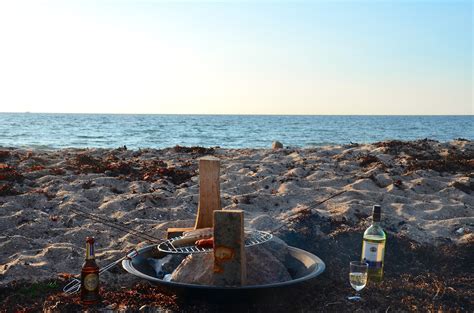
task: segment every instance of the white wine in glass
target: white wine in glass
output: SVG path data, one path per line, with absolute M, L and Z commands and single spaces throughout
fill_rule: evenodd
M 351 273 L 350 274 L 350 283 L 353 289 L 355 289 L 357 292 L 363 289 L 365 286 L 367 282 L 367 273 L 353 272 Z
M 367 283 L 368 271 L 368 263 L 359 261 L 351 261 L 350 264 L 350 268 L 349 277 L 350 283 L 353 289 L 356 290 L 356 295 L 348 297 L 349 300 L 356 300 L 356 301 L 361 299 L 359 292 L 365 287 Z

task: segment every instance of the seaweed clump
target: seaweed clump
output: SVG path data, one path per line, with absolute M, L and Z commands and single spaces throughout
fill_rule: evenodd
M 121 179 L 131 180 L 136 180 L 155 181 L 163 178 L 168 179 L 174 184 L 179 185 L 187 181 L 197 174 L 194 169 L 185 169 L 169 166 L 163 160 L 149 160 L 129 159 L 131 160 L 120 159 L 114 155 L 109 155 L 103 158 L 97 158 L 85 153 L 82 153 L 75 156 L 69 163 L 70 167 L 78 173 L 103 173 L 112 176 L 117 176 Z M 190 167 L 186 161 L 183 165 L 185 167 Z
M 10 151 L 6 150 L 0 150 L 0 161 L 4 161 L 9 158 L 11 154 Z
M 466 158 L 461 155 L 449 155 L 446 157 L 441 159 L 435 160 L 419 160 L 413 159 L 409 161 L 406 171 L 427 170 L 433 170 L 439 172 L 464 173 L 471 173 L 474 167 L 474 158 Z
M 72 161 L 69 162 L 73 169 L 74 169 L 80 173 L 105 173 L 106 171 L 113 176 L 122 175 L 126 175 L 135 173 L 133 166 L 128 162 L 123 161 L 119 160 L 116 156 L 110 155 L 102 159 L 94 157 L 86 153 L 83 153 L 76 155 Z
M 14 187 L 12 184 L 7 183 L 5 184 L 0 184 L 0 196 L 12 196 L 20 194 Z
M 375 147 L 383 147 L 386 153 L 399 156 L 403 154 L 418 159 L 440 159 L 441 157 L 436 149 L 438 142 L 434 140 L 422 139 L 423 140 L 410 141 L 404 142 L 406 141 L 395 140 L 385 141 L 374 143 Z
M 190 153 L 194 154 L 203 155 L 214 154 L 215 150 L 214 148 L 208 148 L 197 146 L 188 147 L 176 145 L 173 149 L 175 151 L 173 152 L 182 153 Z
M 192 170 L 177 169 L 176 167 L 168 167 L 167 164 L 162 161 L 147 162 L 142 169 L 142 179 L 148 181 L 154 181 L 161 178 L 166 178 L 170 180 L 173 184 L 178 185 L 188 181 L 192 177 L 196 175 L 196 171 Z
M 461 149 L 453 145 L 444 147 L 436 141 L 427 139 L 407 142 L 396 140 L 380 142 L 374 144 L 375 146 L 385 148 L 385 152 L 392 155 L 396 155 L 398 158 L 406 160 L 405 174 L 418 170 L 433 170 L 439 172 L 464 173 L 471 175 L 474 167 L 474 152 L 471 148 Z
M 79 155 L 78 153 L 70 163 L 75 169 L 81 173 L 103 173 L 106 169 L 106 167 L 102 160 L 93 157 L 85 153 L 80 153 Z
M 358 158 L 359 164 L 360 166 L 365 167 L 374 163 L 381 163 L 380 161 L 376 156 L 368 154 L 369 155 L 365 155 Z
M 24 176 L 20 174 L 15 167 L 9 165 L 4 163 L 0 163 L 0 180 L 7 181 L 22 181 Z

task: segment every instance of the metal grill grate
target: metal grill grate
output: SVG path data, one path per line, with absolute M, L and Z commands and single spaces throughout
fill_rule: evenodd
M 169 253 L 180 254 L 185 254 L 200 253 L 211 252 L 213 248 L 203 248 L 195 246 L 195 245 L 179 247 L 175 247 L 172 243 L 176 240 L 184 238 L 182 237 L 176 237 L 171 239 L 170 239 L 163 242 L 158 245 L 158 249 L 163 252 Z M 245 232 L 245 246 L 247 247 L 257 245 L 268 241 L 272 239 L 273 235 L 270 233 L 262 231 L 252 231 L 248 232 Z

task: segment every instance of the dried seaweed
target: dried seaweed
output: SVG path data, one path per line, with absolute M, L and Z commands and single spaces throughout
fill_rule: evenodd
M 55 167 L 56 168 L 50 168 L 49 170 L 50 174 L 55 175 L 62 175 L 66 174 L 66 171 L 64 169 Z
M 34 165 L 32 166 L 28 169 L 25 171 L 30 172 L 31 172 L 43 170 L 45 169 L 45 167 L 41 165 Z
M 197 175 L 195 171 L 177 169 L 173 167 L 159 167 L 157 168 L 148 169 L 143 175 L 143 180 L 150 181 L 154 181 L 160 178 L 167 178 L 171 180 L 174 185 L 179 185 L 190 180 L 193 176 Z
M 188 147 L 176 145 L 173 149 L 175 151 L 173 152 L 182 153 L 189 153 L 203 155 L 214 154 L 215 150 L 214 148 L 208 148 L 197 146 Z
M 7 181 L 22 181 L 24 177 L 17 170 L 17 168 L 4 163 L 0 163 L 0 180 Z
M 406 172 L 410 172 L 418 170 L 433 170 L 439 172 L 464 173 L 468 174 L 473 172 L 474 166 L 474 159 L 469 159 L 462 155 L 448 155 L 448 157 L 436 160 L 426 160 L 410 159 L 406 168 Z
M 418 170 L 432 170 L 440 172 L 462 173 L 471 174 L 474 168 L 474 153 L 472 150 L 462 151 L 453 146 L 443 149 L 437 146 L 436 141 L 425 139 L 421 140 L 405 142 L 396 140 L 380 142 L 374 144 L 376 147 L 385 147 L 385 152 L 396 156 L 401 159 L 406 159 L 407 165 L 405 168 L 405 173 L 409 173 Z
M 386 150 L 383 152 L 393 155 L 401 156 L 401 153 L 416 159 L 430 159 L 428 160 L 440 159 L 441 157 L 438 152 L 435 148 L 437 141 L 426 139 L 422 139 L 424 140 L 408 141 L 406 142 L 397 140 L 378 142 L 373 144 L 377 147 L 382 147 Z
M 312 223 L 320 219 L 317 214 L 304 214 L 303 218 L 293 220 L 295 227 L 279 233 L 288 244 L 313 252 L 324 260 L 326 264 L 325 273 L 307 283 L 280 290 L 275 289 L 240 302 L 238 298 L 228 298 L 225 303 L 211 297 L 195 298 L 165 295 L 162 289 L 144 282 L 115 290 L 105 284 L 101 290 L 103 302 L 97 309 L 107 309 L 137 311 L 144 305 L 179 312 L 207 312 L 211 311 L 258 312 L 308 312 L 401 311 L 472 312 L 474 309 L 472 285 L 474 281 L 471 262 L 474 243 L 469 243 L 462 245 L 442 244 L 434 249 L 432 245 L 423 245 L 393 233 L 388 233 L 384 281 L 377 284 L 370 282 L 362 292 L 362 302 L 352 302 L 347 300 L 347 296 L 353 293 L 348 280 L 349 262 L 360 257 L 361 233 L 357 225 L 351 226 L 338 222 L 317 232 L 313 230 L 305 235 L 301 235 L 301 229 L 318 225 Z M 20 285 L 15 284 L 0 290 L 0 310 L 18 310 L 25 308 L 37 311 L 47 309 L 58 311 L 82 311 L 79 295 L 69 296 L 63 295 L 58 288 L 45 290 L 33 297 L 26 297 L 22 291 L 31 289 L 32 283 Z M 61 286 L 65 284 L 58 281 L 56 285 Z
M 2 162 L 6 160 L 10 157 L 11 154 L 10 151 L 6 150 L 0 150 L 0 162 Z
M 104 164 L 102 160 L 93 157 L 88 154 L 84 153 L 80 153 L 82 154 L 77 154 L 71 162 L 70 160 L 70 164 L 73 168 L 81 173 L 102 173 L 106 170 L 106 166 Z
M 368 154 L 368 155 L 361 156 L 358 158 L 359 164 L 360 166 L 365 167 L 371 164 L 376 163 L 381 163 L 380 161 L 376 156 Z
M 122 179 L 131 180 L 136 180 L 155 181 L 163 178 L 168 179 L 174 184 L 178 185 L 190 180 L 190 178 L 196 175 L 196 170 L 191 167 L 188 161 L 184 161 L 182 167 L 185 168 L 169 167 L 163 160 L 140 160 L 136 158 L 125 160 L 121 160 L 112 153 L 101 159 L 96 158 L 84 153 L 82 153 L 75 156 L 69 163 L 69 168 L 79 173 L 103 173 L 107 175 L 120 177 Z
M 145 305 L 152 307 L 174 311 L 179 310 L 176 301 L 176 297 L 163 294 L 158 288 L 145 283 L 137 283 L 131 289 L 110 290 L 106 286 L 101 288 L 100 292 L 103 300 L 100 305 L 88 307 L 90 312 L 103 311 L 116 310 L 122 312 L 136 312 Z M 46 289 L 39 293 L 35 303 L 33 299 L 29 299 L 22 294 L 16 295 L 7 295 L 4 304 L 0 306 L 0 310 L 5 308 L 8 303 L 15 303 L 18 310 L 25 305 L 29 308 L 35 307 L 40 309 L 45 308 L 52 312 L 82 312 L 84 309 L 78 294 L 70 296 L 66 296 L 58 292 L 51 294 L 51 290 Z M 62 282 L 58 281 L 54 285 L 62 285 Z M 27 289 L 32 288 L 23 286 L 19 288 Z M 11 293 L 11 290 L 6 291 Z
M 114 162 L 106 164 L 106 169 L 111 172 L 112 175 L 126 175 L 134 173 L 136 173 L 136 171 L 133 166 L 133 165 L 128 162 L 118 161 L 119 162 Z
M 20 194 L 14 187 L 12 184 L 8 184 L 9 183 L 5 184 L 0 184 L 0 196 L 12 196 Z

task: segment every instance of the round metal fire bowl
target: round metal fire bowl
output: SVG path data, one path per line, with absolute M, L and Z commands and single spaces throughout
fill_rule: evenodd
M 161 287 L 164 292 L 169 293 L 197 297 L 209 297 L 226 299 L 230 297 L 254 295 L 258 295 L 279 290 L 295 289 L 294 287 L 303 283 L 308 282 L 322 273 L 325 269 L 325 264 L 320 258 L 304 250 L 289 246 L 289 251 L 290 257 L 286 260 L 285 264 L 293 279 L 289 281 L 270 284 L 235 287 L 225 287 L 209 285 L 200 285 L 169 281 L 165 281 L 155 276 L 155 271 L 146 260 L 150 258 L 160 258 L 167 255 L 159 251 L 155 245 L 151 245 L 138 250 L 138 255 L 131 260 L 126 260 L 122 261 L 123 268 L 129 273 L 147 280 Z

